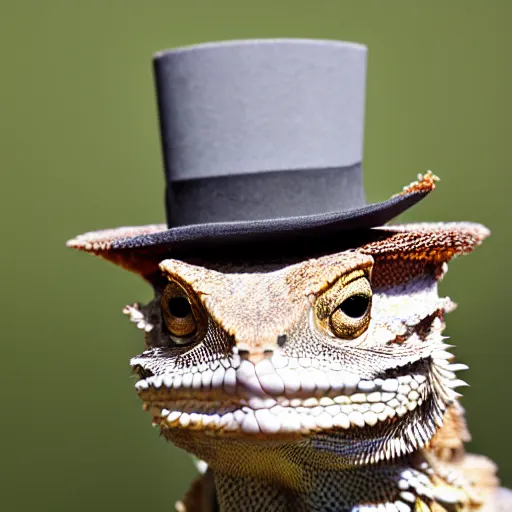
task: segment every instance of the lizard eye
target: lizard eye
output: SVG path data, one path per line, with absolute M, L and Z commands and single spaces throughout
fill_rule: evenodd
M 361 335 L 367 329 L 370 319 L 370 315 L 371 295 L 367 295 L 362 293 L 358 293 L 345 299 L 334 311 L 330 317 L 330 326 L 333 333 L 338 337 L 346 339 L 353 339 Z
M 350 318 L 357 319 L 365 315 L 367 311 L 371 301 L 371 297 L 366 295 L 360 294 L 356 294 L 344 300 L 342 304 L 338 307 L 336 311 L 340 311 Z
M 171 281 L 165 289 L 161 300 L 162 312 L 165 323 L 173 341 L 177 344 L 181 345 L 188 344 L 197 339 L 199 334 L 203 333 L 206 322 L 204 311 L 195 297 L 191 297 L 181 285 L 175 281 Z
M 315 307 L 316 316 L 322 327 L 336 337 L 347 340 L 355 339 L 366 331 L 370 322 L 370 317 L 372 298 L 372 289 L 367 276 L 360 270 L 351 275 L 342 277 L 322 295 L 318 298 Z

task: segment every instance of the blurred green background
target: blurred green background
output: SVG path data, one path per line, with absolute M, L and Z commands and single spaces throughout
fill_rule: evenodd
M 64 242 L 75 234 L 102 227 L 159 222 L 164 219 L 162 168 L 151 67 L 152 52 L 169 47 L 212 40 L 257 37 L 300 37 L 331 38 L 367 43 L 369 50 L 365 152 L 365 182 L 369 201 L 384 200 L 428 168 L 442 178 L 437 191 L 400 220 L 470 220 L 483 222 L 493 230 L 493 237 L 472 255 L 455 261 L 441 289 L 461 305 L 449 318 L 448 329 L 460 360 L 472 366 L 466 377 L 472 384 L 464 399 L 474 439 L 470 449 L 487 454 L 499 463 L 504 484 L 512 486 L 512 450 L 510 439 L 511 312 L 510 239 L 511 174 L 510 159 L 512 12 L 511 1 L 301 1 L 81 1 L 4 1 L 0 11 L 0 142 L 2 230 L 2 393 L 0 510 L 13 511 L 170 510 L 195 473 L 189 457 L 161 440 L 135 394 L 127 360 L 142 348 L 141 336 L 120 313 L 125 303 L 149 299 L 150 291 L 142 281 L 105 262 L 65 249 Z

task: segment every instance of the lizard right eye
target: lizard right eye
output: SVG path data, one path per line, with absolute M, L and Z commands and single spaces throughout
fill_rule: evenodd
M 372 299 L 372 290 L 368 275 L 361 271 L 357 271 L 351 274 L 344 276 L 335 283 L 318 298 L 315 307 L 316 317 L 321 327 L 332 335 L 339 339 L 350 340 L 357 338 L 367 330 L 370 322 Z
M 163 318 L 168 331 L 173 342 L 179 345 L 185 345 L 197 340 L 199 336 L 203 333 L 206 320 L 204 312 L 201 306 L 195 298 L 188 295 L 187 292 L 179 283 L 172 281 L 166 288 L 162 296 L 161 302 Z

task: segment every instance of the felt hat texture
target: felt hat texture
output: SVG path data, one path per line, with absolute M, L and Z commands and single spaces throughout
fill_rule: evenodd
M 87 250 L 107 244 L 109 252 L 142 249 L 179 253 L 183 249 L 198 249 L 225 244 L 258 244 L 297 239 L 320 238 L 348 231 L 358 231 L 383 225 L 419 201 L 434 188 L 434 177 L 428 173 L 393 197 L 380 203 L 367 204 L 365 200 L 362 165 L 367 51 L 364 45 L 337 41 L 290 39 L 272 39 L 208 43 L 159 52 L 153 59 L 166 185 L 167 225 L 142 226 L 88 233 L 70 241 L 68 245 Z

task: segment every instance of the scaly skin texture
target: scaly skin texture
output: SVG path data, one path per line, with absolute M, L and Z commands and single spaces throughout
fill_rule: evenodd
M 141 258 L 140 271 L 153 285 L 156 297 L 146 306 L 127 306 L 125 312 L 145 333 L 145 350 L 130 362 L 139 379 L 135 388 L 165 438 L 204 461 L 208 466 L 176 508 L 181 511 L 369 511 L 494 512 L 512 510 L 512 496 L 499 486 L 494 465 L 483 457 L 465 454 L 464 443 L 470 439 L 456 390 L 465 384 L 457 376 L 466 366 L 455 363 L 443 336 L 445 314 L 455 307 L 450 299 L 438 297 L 437 286 L 451 257 L 469 252 L 489 234 L 481 225 L 459 223 L 405 225 L 373 230 L 365 243 L 340 252 L 296 262 L 250 263 L 216 262 L 190 258 L 188 262 L 172 259 L 154 262 L 146 255 Z M 107 251 L 104 232 L 95 240 L 92 233 L 70 243 L 137 270 L 137 261 Z

